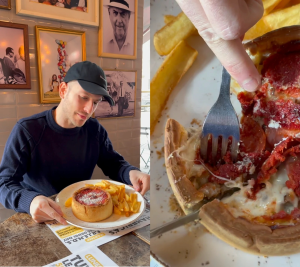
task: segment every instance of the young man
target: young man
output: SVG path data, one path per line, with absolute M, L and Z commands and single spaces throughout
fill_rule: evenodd
M 61 101 L 59 105 L 47 111 L 20 120 L 14 128 L 6 144 L 0 168 L 0 202 L 7 208 L 29 213 L 36 222 L 42 222 L 54 219 L 66 225 L 66 220 L 62 216 L 62 212 L 58 204 L 47 197 L 57 193 L 70 184 L 80 181 L 90 179 L 96 164 L 101 168 L 104 174 L 115 180 L 128 184 L 132 184 L 134 188 L 143 194 L 150 188 L 150 176 L 141 172 L 124 160 L 124 158 L 114 150 L 105 130 L 96 119 L 90 118 L 99 103 L 104 97 L 111 105 L 115 104 L 107 91 L 107 84 L 105 75 L 102 69 L 94 63 L 84 61 L 73 65 L 68 72 L 64 80 L 60 85 L 59 90 Z

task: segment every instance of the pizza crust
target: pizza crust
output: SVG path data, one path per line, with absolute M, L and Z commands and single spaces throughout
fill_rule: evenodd
M 107 194 L 107 199 L 104 204 L 100 204 L 96 206 L 91 206 L 83 204 L 82 204 L 76 200 L 76 195 L 82 191 L 83 190 L 87 189 L 89 187 L 83 187 L 74 192 L 72 198 L 72 211 L 75 216 L 79 219 L 83 221 L 90 222 L 97 222 L 105 219 L 111 216 L 113 212 L 113 203 L 110 195 L 108 192 L 104 192 Z
M 234 247 L 249 253 L 264 256 L 281 256 L 295 254 L 300 252 L 300 223 L 293 226 L 289 226 L 273 230 L 267 226 L 251 222 L 246 219 L 239 217 L 237 218 L 233 217 L 224 204 L 218 200 L 215 200 L 205 205 L 200 209 L 199 215 L 201 219 L 201 223 L 213 234 L 220 239 Z
M 181 157 L 174 152 L 187 143 L 189 135 L 185 128 L 180 124 L 176 121 L 172 119 L 168 119 L 165 129 L 165 143 L 164 147 L 165 155 L 165 161 L 168 178 L 173 191 L 176 198 L 181 207 L 186 214 L 192 213 L 200 208 L 201 202 L 203 200 L 204 194 L 195 189 L 195 188 L 191 181 L 187 178 L 185 166 L 184 161 Z

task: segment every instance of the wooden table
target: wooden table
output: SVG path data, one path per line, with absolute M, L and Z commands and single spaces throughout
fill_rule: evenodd
M 49 264 L 72 254 L 67 248 L 53 233 L 44 223 L 40 224 L 34 222 L 29 214 L 22 213 L 17 213 L 0 224 L 0 266 L 41 266 Z M 150 225 L 144 227 L 98 247 L 103 252 L 117 264 L 120 266 L 150 266 L 150 246 L 148 242 L 150 239 Z

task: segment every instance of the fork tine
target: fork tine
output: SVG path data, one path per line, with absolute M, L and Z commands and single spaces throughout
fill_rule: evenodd
M 225 155 L 227 151 L 228 145 L 228 138 L 227 138 L 224 136 L 222 136 L 222 146 L 221 157 L 222 159 Z
M 201 156 L 203 159 L 204 160 L 208 159 L 207 158 L 207 154 L 208 140 L 209 135 L 207 134 L 205 137 L 201 137 L 201 145 L 200 150 Z
M 216 136 L 212 135 L 212 160 L 215 161 L 217 153 L 218 145 L 218 136 Z
M 232 138 L 231 152 L 232 160 L 235 162 L 237 160 L 238 148 L 238 140 L 237 142 L 236 138 Z

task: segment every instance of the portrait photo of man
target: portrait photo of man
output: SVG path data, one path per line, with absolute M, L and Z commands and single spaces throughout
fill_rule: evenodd
M 134 42 L 135 10 L 135 0 L 104 0 L 103 17 L 103 53 L 116 54 L 120 54 L 134 56 Z

